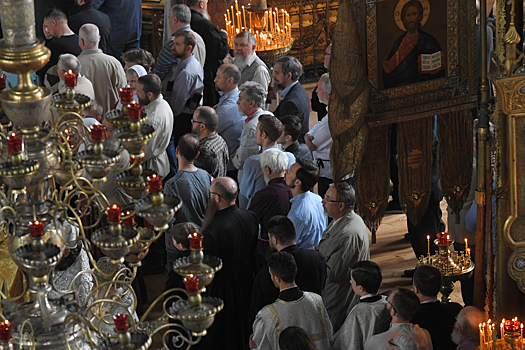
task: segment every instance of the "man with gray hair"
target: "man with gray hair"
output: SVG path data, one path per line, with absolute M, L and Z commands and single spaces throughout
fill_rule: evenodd
M 349 269 L 359 261 L 370 260 L 370 255 L 368 231 L 361 217 L 354 212 L 356 199 L 354 188 L 344 180 L 330 185 L 322 201 L 326 215 L 334 219 L 323 233 L 321 240 L 315 249 L 322 253 L 326 259 L 327 267 L 327 278 L 322 298 L 336 332 L 344 322 L 349 312 L 360 298 L 353 292 L 348 276 Z
M 416 325 L 409 324 L 399 329 L 399 330 L 396 334 L 392 340 L 393 345 L 401 350 L 433 350 L 433 346 L 428 331 Z
M 75 93 L 83 94 L 89 97 L 93 100 L 95 100 L 95 95 L 93 85 L 91 81 L 84 76 L 80 74 L 81 69 L 82 65 L 76 56 L 69 54 L 62 54 L 59 59 L 57 66 L 58 71 L 58 75 L 60 82 L 58 87 L 58 91 L 62 93 L 65 92 L 66 88 L 64 81 L 64 73 L 70 70 L 75 73 L 78 73 L 79 75 L 77 79 L 77 85 L 75 89 Z
M 115 58 L 109 55 L 103 53 L 99 46 L 100 37 L 98 27 L 93 24 L 84 24 L 79 31 L 79 45 L 83 52 L 77 57 L 82 65 L 80 72 L 93 83 L 93 86 L 96 100 L 101 104 L 105 113 L 112 109 L 119 99 L 119 88 L 125 87 L 127 83 L 126 75 L 119 61 Z
M 485 322 L 483 312 L 472 306 L 467 306 L 459 312 L 451 337 L 453 342 L 458 345 L 457 350 L 475 350 L 479 344 L 480 341 L 479 336 L 479 324 Z
M 238 176 L 239 184 L 242 176 L 242 171 L 245 160 L 251 156 L 259 153 L 259 146 L 256 139 L 256 130 L 259 116 L 263 114 L 272 114 L 263 110 L 266 99 L 266 94 L 265 90 L 259 83 L 251 81 L 247 81 L 239 87 L 239 97 L 237 102 L 239 114 L 246 117 L 243 123 L 239 147 L 236 152 L 232 155 L 232 162 L 235 168 L 239 169 Z
M 299 142 L 304 143 L 305 134 L 309 131 L 310 101 L 307 93 L 303 86 L 298 81 L 303 73 L 302 65 L 294 56 L 285 56 L 276 60 L 274 64 L 273 77 L 277 87 L 282 92 L 280 93 L 281 101 L 273 114 L 279 119 L 286 115 L 294 115 L 300 118 L 302 126 L 302 130 L 299 138 Z
M 241 70 L 241 77 L 239 83 L 240 86 L 245 82 L 250 81 L 259 83 L 263 88 L 266 95 L 271 79 L 267 65 L 256 55 L 256 40 L 252 33 L 247 31 L 243 31 L 235 36 L 234 43 L 235 45 L 234 50 L 235 56 L 232 62 L 234 64 Z

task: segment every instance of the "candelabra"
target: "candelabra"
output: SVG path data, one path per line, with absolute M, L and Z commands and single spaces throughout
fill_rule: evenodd
M 437 236 L 434 242 L 439 248 L 438 252 L 432 256 L 430 253 L 430 235 L 427 236 L 427 256 L 421 256 L 418 261 L 418 265 L 429 265 L 435 267 L 441 272 L 442 280 L 442 284 L 440 292 L 442 293 L 442 302 L 451 302 L 450 295 L 454 289 L 454 282 L 456 281 L 471 278 L 475 265 L 471 260 L 470 248 L 468 248 L 468 240 L 465 238 L 465 251 L 451 251 L 450 247 L 454 242 L 446 232 L 440 232 Z
M 162 331 L 174 335 L 178 346 L 196 344 L 212 324 L 216 313 L 224 306 L 220 299 L 200 296 L 222 265 L 220 259 L 204 256 L 202 250 L 202 235 L 196 233 L 190 237 L 192 244 L 190 258 L 177 261 L 172 268 L 185 277 L 187 290 L 174 289 L 160 296 L 140 320 L 134 318 L 136 303 L 131 284 L 151 244 L 160 237 L 182 204 L 179 198 L 162 194 L 162 178 L 142 165 L 143 151 L 156 132 L 147 122 L 147 117 L 141 105 L 132 100 L 132 88 L 121 88 L 120 95 L 124 108 L 108 112 L 107 120 L 114 124 L 114 140 L 107 140 L 104 125 L 86 127 L 79 113 L 91 103 L 90 97 L 75 93 L 78 75 L 70 70 L 64 74 L 65 92 L 52 96 L 49 90 L 32 84 L 29 73 L 44 67 L 51 54 L 42 41 L 35 37 L 34 0 L 0 0 L 0 16 L 4 38 L 0 42 L 0 69 L 18 74 L 18 85 L 7 92 L 0 76 L 0 115 L 0 179 L 2 186 L 0 193 L 0 234 L 4 239 L 0 251 L 7 267 L 0 273 L 2 280 L 15 281 L 1 297 L 0 349 L 108 349 L 148 349 L 152 335 Z M 60 290 L 54 285 L 57 267 L 68 248 L 81 246 L 94 270 L 81 270 L 73 276 L 65 290 Z M 134 204 L 123 209 L 109 201 L 99 189 L 111 172 L 120 172 L 116 177 L 116 184 L 132 197 Z M 151 310 L 166 294 L 174 292 L 177 300 L 171 308 L 164 307 L 164 314 L 154 322 L 145 321 Z M 95 284 L 81 301 L 74 285 L 86 276 Z M 100 269 L 91 253 L 92 246 L 97 247 L 108 258 L 109 270 Z M 124 170 L 116 167 L 124 150 L 129 153 L 131 162 Z M 182 324 L 171 326 L 166 323 L 169 318 L 180 320 Z M 144 218 L 144 228 L 135 222 L 135 215 Z M 93 222 L 85 221 L 94 212 L 100 213 Z M 48 297 L 51 290 L 62 296 L 56 298 Z M 13 129 L 8 132 L 3 128 L 10 126 L 6 118 L 12 122 Z M 89 237 L 86 229 L 95 229 Z
M 484 350 L 521 350 L 525 349 L 525 343 L 523 339 L 523 325 L 516 316 L 513 320 L 506 320 L 504 318 L 500 324 L 500 338 L 497 337 L 497 330 L 494 323 L 490 319 L 486 322 L 479 324 L 480 345 L 477 349 Z

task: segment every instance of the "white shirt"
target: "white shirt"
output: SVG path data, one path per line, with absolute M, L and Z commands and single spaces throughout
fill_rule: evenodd
M 330 162 L 330 151 L 332 144 L 332 139 L 328 123 L 328 115 L 324 117 L 323 116 L 322 120 L 312 127 L 312 129 L 306 134 L 314 137 L 312 143 L 316 145 L 317 149 L 313 153 L 314 157 L 317 162 L 322 162 L 323 166 L 318 163 L 319 169 L 319 176 L 327 178 L 332 179 L 332 170 Z

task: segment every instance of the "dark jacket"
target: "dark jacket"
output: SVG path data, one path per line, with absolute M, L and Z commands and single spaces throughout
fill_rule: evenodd
M 284 116 L 289 115 L 295 115 L 301 120 L 302 126 L 302 130 L 298 140 L 299 142 L 304 143 L 304 138 L 309 129 L 310 107 L 310 100 L 306 91 L 300 83 L 296 83 L 288 92 L 284 98 L 279 104 L 277 108 L 274 112 L 274 115 L 279 119 Z
M 285 151 L 294 154 L 295 157 L 301 157 L 311 161 L 313 161 L 313 156 L 307 145 L 303 143 L 299 143 L 297 140 L 296 142 L 286 148 Z
M 95 24 L 99 29 L 101 40 L 100 38 L 99 48 L 105 53 L 109 54 L 109 47 L 111 27 L 110 21 L 108 16 L 100 11 L 96 10 L 93 4 L 84 4 L 78 8 L 75 14 L 71 15 L 68 19 L 68 24 L 71 30 L 78 35 L 81 27 L 87 23 Z
M 219 96 L 215 88 L 214 81 L 218 67 L 222 64 L 222 61 L 226 56 L 229 51 L 228 39 L 226 33 L 219 31 L 217 26 L 207 19 L 203 17 L 200 13 L 192 9 L 191 10 L 191 29 L 200 35 L 203 39 L 206 49 L 206 58 L 204 67 L 204 81 L 203 104 L 207 106 L 213 106 L 219 102 Z

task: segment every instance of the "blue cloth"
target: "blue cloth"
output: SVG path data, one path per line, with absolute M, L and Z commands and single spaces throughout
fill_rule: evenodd
M 113 56 L 120 60 L 123 53 L 132 48 L 138 48 L 141 35 L 142 25 L 142 0 L 95 0 L 94 7 L 108 16 L 111 24 L 111 30 L 109 46 L 109 53 Z
M 281 91 L 280 96 L 281 96 L 281 100 L 285 98 L 286 95 L 294 85 L 298 83 L 298 81 L 295 81 L 295 82 L 291 84 L 287 87 Z
M 237 102 L 239 94 L 238 87 L 221 96 L 218 104 L 214 106 L 218 116 L 219 122 L 216 131 L 225 141 L 228 147 L 228 151 L 230 156 L 236 152 L 240 144 L 240 139 L 242 132 L 244 118 L 239 115 Z M 230 160 L 228 163 L 228 171 L 236 169 Z
M 239 188 L 239 207 L 242 209 L 246 209 L 251 206 L 251 201 L 256 192 L 266 187 L 259 161 L 260 154 L 256 154 L 246 159 L 243 168 L 243 173 Z M 294 155 L 288 152 L 284 152 L 289 159 L 288 168 L 297 161 L 296 160 Z M 263 148 L 261 153 L 270 148 L 279 148 L 275 145 Z
M 308 191 L 297 196 L 293 197 L 290 201 L 292 204 L 288 217 L 293 223 L 296 233 L 296 243 L 299 248 L 309 249 L 316 245 L 320 242 L 322 235 L 328 224 L 327 218 L 324 214 L 324 210 L 321 197 L 313 192 Z
M 173 34 L 172 39 L 167 42 L 164 46 L 160 52 L 152 72 L 153 74 L 157 74 L 162 80 L 166 76 L 171 68 L 172 65 L 179 62 L 179 58 L 173 58 L 171 53 L 172 51 L 174 34 L 181 30 L 191 30 L 189 25 L 178 30 Z
M 18 75 L 16 74 L 3 71 L 0 70 L 0 73 L 3 73 L 6 77 L 6 90 L 10 90 L 18 84 Z M 30 74 L 31 80 L 35 85 L 39 85 L 38 78 L 36 72 L 31 72 Z
M 193 55 L 180 62 L 177 66 L 177 71 L 174 73 L 175 77 L 170 99 L 170 103 L 175 119 L 174 127 L 177 127 L 177 116 L 183 113 L 193 114 L 194 110 L 185 106 L 187 100 L 191 97 L 194 92 L 202 93 L 204 87 L 203 80 L 204 72 L 201 64 L 197 61 Z

